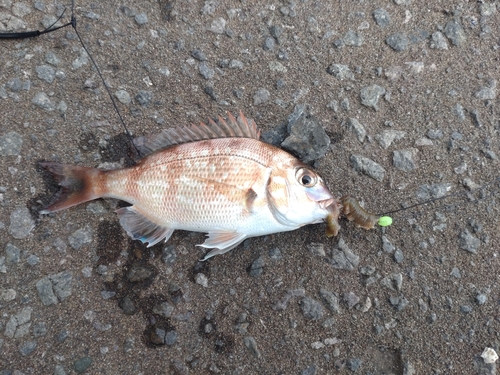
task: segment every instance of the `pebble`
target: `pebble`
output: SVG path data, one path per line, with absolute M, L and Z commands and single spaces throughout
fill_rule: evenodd
M 360 259 L 358 255 L 354 254 L 349 248 L 343 239 L 344 238 L 340 238 L 336 246 L 332 251 L 332 256 L 331 263 L 334 268 L 338 269 L 342 269 L 350 271 L 355 270 L 359 264 Z
M 54 375 L 66 375 L 66 371 L 65 371 L 63 366 L 58 364 L 56 365 L 55 366 L 54 371 Z
M 360 143 L 363 143 L 367 134 L 364 126 L 355 118 L 349 118 L 347 121 L 347 128 L 355 134 L 357 138 Z
M 129 295 L 127 295 L 119 301 L 119 306 L 123 311 L 124 314 L 129 315 L 133 315 L 135 314 L 137 310 L 132 300 Z
M 377 181 L 382 182 L 384 178 L 386 170 L 383 167 L 372 160 L 359 155 L 351 155 L 350 160 L 352 166 L 356 171 L 364 174 L 376 180 Z
M 453 44 L 457 46 L 460 46 L 464 44 L 466 40 L 466 36 L 463 27 L 460 22 L 456 19 L 455 19 L 451 21 L 450 21 L 446 24 L 444 29 L 444 33 L 452 43 Z
M 67 271 L 63 271 L 63 272 L 45 277 L 39 280 L 35 285 L 37 289 L 39 298 L 45 306 L 52 305 L 64 300 L 72 294 L 72 272 Z
M 327 68 L 327 72 L 340 80 L 354 80 L 354 75 L 353 73 L 347 65 L 337 64 L 332 64 Z
M 39 257 L 33 254 L 30 254 L 27 259 L 27 263 L 32 266 L 34 266 L 39 263 Z
M 136 263 L 134 263 L 130 268 L 126 275 L 126 279 L 131 282 L 137 283 L 138 282 L 143 282 L 153 277 L 154 273 L 153 269 L 147 266 L 143 266 Z
M 393 166 L 397 169 L 404 172 L 409 172 L 415 170 L 417 167 L 415 158 L 418 151 L 417 149 L 406 149 L 402 150 L 397 150 L 393 152 Z
M 73 249 L 78 250 L 82 248 L 84 246 L 91 243 L 93 239 L 92 232 L 92 231 L 90 227 L 85 227 L 87 228 L 82 228 L 77 230 L 71 234 L 68 238 L 68 241 L 70 245 Z
M 6 245 L 5 252 L 5 264 L 9 266 L 12 265 L 19 263 L 20 259 L 20 249 L 13 245 L 9 243 Z
M 401 33 L 396 33 L 388 36 L 385 41 L 391 48 L 397 52 L 401 52 L 406 50 L 408 47 L 410 42 L 408 38 L 405 34 Z
M 364 40 L 363 36 L 357 32 L 350 30 L 348 30 L 345 35 L 342 39 L 343 43 L 348 46 L 352 46 L 359 47 L 363 44 Z
M 346 361 L 346 365 L 348 369 L 354 372 L 355 372 L 361 368 L 362 364 L 362 360 L 358 358 L 351 358 Z
M 344 301 L 347 305 L 350 310 L 360 302 L 360 297 L 358 297 L 355 293 L 351 292 L 348 292 L 344 294 Z
M 195 282 L 203 287 L 208 287 L 208 278 L 202 273 L 197 273 L 195 277 Z
M 389 148 L 394 141 L 398 141 L 404 138 L 407 132 L 403 131 L 397 130 L 388 129 L 390 130 L 385 130 L 375 136 L 375 138 L 380 145 L 382 147 L 385 149 Z
M 167 318 L 171 317 L 174 310 L 174 306 L 173 306 L 167 302 L 162 302 L 154 306 L 152 312 L 155 314 L 163 316 L 163 317 Z
M 493 79 L 492 79 L 488 81 L 486 85 L 480 88 L 480 90 L 475 93 L 475 97 L 480 99 L 483 100 L 492 100 L 496 99 L 496 93 L 497 81 Z
M 141 26 L 147 23 L 148 21 L 148 19 L 147 14 L 143 13 L 140 13 L 135 15 L 134 19 L 137 24 Z
M 321 125 L 316 118 L 306 112 L 306 105 L 299 105 L 295 107 L 293 114 L 289 115 L 287 129 L 289 136 L 280 144 L 283 148 L 295 154 L 301 160 L 306 163 L 318 159 L 326 154 L 330 145 L 330 139 Z
M 30 323 L 32 311 L 32 307 L 26 307 L 16 314 L 12 315 L 5 325 L 4 336 L 11 338 L 15 337 L 18 338 L 23 337 L 27 333 L 31 323 Z
M 481 355 L 485 363 L 489 364 L 494 363 L 498 360 L 499 356 L 498 355 L 494 349 L 489 347 L 486 347 L 483 351 Z
M 78 373 L 83 373 L 91 366 L 93 361 L 91 357 L 82 357 L 74 362 L 74 370 Z
M 177 258 L 177 254 L 175 245 L 171 244 L 172 245 L 167 245 L 162 251 L 162 257 L 161 255 L 162 262 L 168 265 L 172 265 L 176 262 Z
M 39 107 L 39 108 L 43 109 L 47 111 L 54 111 L 56 107 L 55 105 L 50 99 L 44 92 L 41 92 L 36 94 L 32 101 L 32 103 Z
M 19 207 L 13 210 L 10 216 L 10 221 L 9 232 L 14 238 L 18 239 L 22 239 L 27 237 L 35 227 L 35 223 L 30 214 L 29 210 L 24 207 Z
M 267 89 L 263 88 L 261 88 L 257 90 L 253 97 L 254 105 L 260 105 L 269 101 L 270 97 L 270 93 Z
M 166 345 L 171 346 L 175 344 L 177 340 L 178 336 L 178 334 L 175 330 L 171 330 L 171 331 L 166 332 L 165 336 L 164 341 Z
M 322 299 L 325 305 L 331 312 L 335 313 L 339 313 L 340 311 L 339 298 L 337 294 L 328 290 L 321 288 L 319 292 Z
M 487 299 L 487 295 L 483 293 L 476 295 L 476 302 L 480 305 L 482 305 L 486 303 Z
M 9 302 L 15 299 L 17 294 L 17 292 L 13 289 L 0 289 L 0 301 L 5 302 Z
M 378 111 L 378 102 L 381 96 L 386 93 L 385 88 L 375 84 L 373 85 L 362 88 L 360 94 L 361 102 L 364 106 L 373 108 Z
M 300 302 L 301 309 L 303 314 L 307 319 L 314 320 L 318 320 L 322 318 L 324 314 L 324 311 L 322 305 L 316 300 L 310 297 L 304 297 Z
M 431 35 L 430 47 L 431 49 L 446 50 L 448 49 L 448 44 L 447 40 L 443 34 L 439 31 L 435 32 Z
M 261 354 L 259 350 L 258 349 L 256 341 L 252 336 L 248 336 L 243 339 L 244 344 L 250 352 L 255 358 L 259 359 L 261 358 Z
M 402 286 L 403 278 L 401 273 L 394 273 L 390 275 L 385 277 L 380 281 L 382 285 L 392 290 L 400 292 L 402 288 Z
M 451 272 L 450 275 L 458 279 L 462 278 L 461 277 L 461 273 L 460 270 L 456 267 L 454 267 Z
M 399 248 L 395 250 L 394 255 L 394 260 L 398 263 L 402 263 L 404 259 L 404 256 L 402 250 L 400 250 Z
M 213 78 L 215 75 L 215 70 L 209 67 L 207 63 L 205 62 L 201 62 L 199 65 L 199 71 L 200 73 L 204 78 L 208 80 Z
M 263 50 L 268 51 L 273 51 L 275 47 L 276 43 L 275 39 L 271 37 L 267 37 L 264 41 L 263 45 L 262 46 Z
M 386 10 L 382 8 L 377 8 L 373 13 L 373 17 L 376 21 L 377 25 L 383 28 L 389 26 L 391 22 L 390 16 Z
M 38 78 L 50 84 L 54 81 L 56 75 L 56 71 L 55 70 L 52 66 L 48 65 L 42 65 L 36 67 L 35 70 L 37 74 Z
M 466 229 L 460 233 L 459 238 L 459 248 L 465 250 L 474 254 L 477 254 L 477 251 L 480 246 L 481 242 L 477 237 L 470 233 L 468 229 Z
M 262 275 L 264 268 L 265 265 L 264 260 L 262 256 L 260 256 L 254 260 L 247 270 L 250 276 L 254 277 L 258 277 Z
M 317 367 L 315 364 L 311 364 L 306 368 L 301 371 L 300 375 L 316 375 L 317 373 Z
M 421 185 L 418 189 L 416 195 L 418 199 L 422 201 L 439 198 L 444 196 L 451 190 L 452 186 L 450 183 L 436 183 L 438 184 L 427 185 L 429 184 Z
M 220 17 L 215 19 L 212 22 L 209 30 L 214 33 L 219 34 L 223 34 L 225 31 L 226 21 L 224 18 Z
M 14 131 L 6 133 L 5 135 L 0 136 L 0 156 L 12 156 L 19 155 L 23 144 L 23 140 L 22 136 L 18 133 Z
M 123 90 L 116 90 L 114 94 L 115 96 L 118 100 L 120 102 L 123 104 L 130 104 L 131 100 L 130 94 L 127 91 Z
M 37 322 L 33 327 L 33 333 L 34 337 L 41 337 L 46 335 L 47 331 L 47 327 L 45 322 Z
M 26 356 L 30 354 L 35 350 L 37 346 L 37 342 L 33 340 L 34 341 L 28 341 L 24 343 L 19 346 L 19 351 L 21 355 Z
M 150 105 L 153 98 L 153 96 L 152 92 L 148 91 L 144 91 L 142 90 L 138 92 L 138 93 L 135 97 L 135 98 L 140 105 L 144 107 L 146 107 Z

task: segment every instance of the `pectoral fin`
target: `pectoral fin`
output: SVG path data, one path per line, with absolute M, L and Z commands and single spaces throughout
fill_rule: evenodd
M 172 234 L 174 230 L 170 228 L 160 226 L 152 222 L 134 206 L 130 206 L 115 210 L 119 217 L 120 223 L 130 237 L 135 240 L 138 239 L 144 243 L 148 243 L 147 247 L 151 247 L 159 242 L 163 239 L 168 240 Z
M 215 249 L 206 254 L 202 261 L 204 261 L 216 255 L 223 254 L 231 250 L 240 244 L 247 236 L 243 234 L 237 232 L 219 231 L 213 231 L 208 234 L 208 237 L 204 243 L 196 246 Z

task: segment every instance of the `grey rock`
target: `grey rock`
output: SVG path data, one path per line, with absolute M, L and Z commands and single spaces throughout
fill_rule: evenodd
M 350 30 L 348 30 L 344 37 L 342 39 L 345 45 L 350 46 L 354 46 L 358 47 L 362 45 L 364 41 L 364 39 L 362 35 L 357 32 Z
M 355 134 L 359 142 L 363 143 L 367 134 L 365 129 L 363 125 L 355 118 L 349 118 L 347 121 L 347 128 Z
M 147 23 L 148 21 L 148 19 L 147 14 L 143 13 L 140 13 L 135 15 L 134 19 L 137 24 L 141 26 Z
M 394 260 L 398 263 L 402 263 L 404 259 L 404 256 L 402 250 L 400 250 L 399 248 L 395 250 L 394 255 Z
M 92 242 L 93 237 L 92 235 L 92 231 L 90 227 L 85 227 L 87 228 L 82 228 L 77 230 L 71 234 L 68 238 L 68 241 L 70 245 L 73 249 L 78 250 L 84 246 Z
M 38 264 L 39 262 L 39 257 L 33 254 L 30 254 L 27 259 L 27 263 L 32 266 L 34 266 Z
M 318 320 L 322 318 L 324 314 L 324 312 L 323 308 L 320 303 L 320 302 L 310 297 L 305 297 L 301 300 L 300 304 L 303 315 L 308 319 L 313 320 Z
M 153 97 L 153 95 L 151 92 L 147 91 L 142 91 L 142 90 L 138 92 L 138 93 L 135 97 L 135 98 L 140 105 L 146 107 L 150 105 L 152 101 Z
M 33 340 L 34 341 L 28 341 L 20 345 L 19 350 L 20 354 L 24 356 L 30 355 L 36 348 L 37 346 L 37 342 Z
M 356 171 L 364 174 L 380 182 L 382 182 L 384 178 L 385 174 L 385 169 L 380 165 L 368 158 L 363 157 L 359 155 L 351 155 L 350 160 L 352 166 Z
M 154 276 L 154 272 L 151 268 L 147 266 L 143 266 L 139 264 L 133 264 L 130 268 L 126 275 L 127 280 L 131 282 L 142 282 Z
M 304 162 L 309 162 L 317 159 L 325 155 L 329 148 L 330 144 L 330 139 L 317 119 L 305 112 L 305 106 L 296 106 L 294 112 L 289 116 L 287 129 L 290 135 L 282 142 L 281 146 L 285 149 L 295 154 Z
M 447 40 L 443 34 L 439 31 L 435 32 L 431 35 L 430 47 L 431 49 L 446 50 L 448 49 L 448 44 Z
M 465 32 L 462 25 L 461 24 L 457 19 L 453 19 L 453 20 L 448 22 L 445 26 L 444 30 L 443 30 L 445 35 L 449 38 L 453 45 L 460 46 L 464 44 L 466 40 L 466 37 Z
M 266 51 L 273 51 L 275 47 L 276 43 L 274 38 L 270 37 L 267 37 L 264 41 L 262 48 Z
M 248 268 L 248 272 L 250 276 L 254 277 L 258 277 L 262 275 L 264 268 L 265 265 L 264 260 L 262 256 L 257 257 Z
M 208 80 L 213 78 L 215 75 L 215 70 L 209 67 L 207 63 L 205 62 L 201 62 L 199 65 L 199 71 L 202 76 L 206 79 Z
M 87 11 L 89 12 L 85 12 L 84 15 L 87 18 L 93 20 L 97 20 L 101 17 L 99 15 L 91 11 Z
M 373 85 L 362 88 L 360 93 L 361 103 L 366 106 L 378 110 L 378 102 L 381 96 L 386 92 L 385 88 L 375 84 Z
M 166 345 L 171 346 L 175 344 L 177 340 L 178 336 L 178 334 L 175 330 L 171 330 L 171 331 L 166 332 L 164 341 Z
M 17 264 L 20 260 L 20 253 L 21 253 L 20 249 L 13 245 L 9 243 L 6 245 L 5 252 L 5 256 L 6 256 L 5 260 L 5 264 L 8 266 Z
M 373 17 L 375 20 L 378 26 L 382 27 L 386 27 L 390 25 L 391 22 L 390 17 L 388 13 L 385 9 L 381 8 L 377 8 L 373 13 Z
M 263 88 L 261 88 L 257 90 L 257 91 L 254 95 L 253 99 L 254 103 L 254 105 L 259 105 L 268 102 L 270 97 L 270 93 L 267 89 Z
M 115 96 L 118 100 L 120 102 L 123 104 L 130 104 L 131 100 L 130 94 L 127 91 L 123 90 L 116 90 L 114 94 Z
M 427 200 L 443 197 L 451 190 L 452 186 L 450 183 L 436 183 L 438 184 L 427 185 L 429 184 L 421 185 L 418 189 L 416 195 L 418 199 L 422 201 Z
M 462 105 L 458 103 L 457 103 L 453 109 L 452 112 L 457 116 L 460 121 L 464 121 L 466 118 L 465 111 Z
M 443 134 L 442 130 L 438 129 L 432 129 L 428 131 L 426 135 L 429 139 L 433 139 L 434 140 L 443 138 Z
M 21 19 L 12 15 L 10 12 L 0 12 L 0 30 L 2 31 L 6 31 L 10 32 L 25 29 L 26 27 L 26 23 Z
M 397 52 L 401 52 L 406 50 L 408 48 L 410 41 L 408 37 L 405 34 L 401 33 L 396 33 L 388 36 L 385 41 L 391 48 Z
M 33 327 L 33 333 L 34 337 L 38 337 L 45 336 L 47 331 L 47 327 L 45 322 L 37 322 Z
M 106 291 L 101 291 L 101 295 L 103 299 L 107 300 L 113 298 L 116 294 L 116 292 L 112 291 L 108 291 L 104 290 Z
M 17 292 L 13 289 L 6 289 L 0 288 L 0 301 L 7 302 L 14 300 L 16 298 Z
M 331 263 L 334 268 L 347 270 L 350 271 L 356 269 L 359 264 L 359 256 L 353 253 L 349 248 L 343 239 L 344 238 L 340 238 L 337 245 L 332 251 L 332 256 Z
M 152 312 L 155 314 L 163 316 L 163 317 L 167 318 L 171 317 L 174 310 L 174 306 L 173 306 L 167 302 L 163 302 L 154 306 Z
M 191 56 L 197 60 L 201 62 L 207 61 L 207 58 L 205 54 L 200 50 L 196 49 L 191 52 Z
M 484 86 L 480 88 L 480 90 L 475 93 L 475 97 L 478 98 L 482 100 L 492 100 L 496 99 L 496 91 L 497 81 L 493 79 L 492 79 L 487 82 L 487 85 Z
M 399 296 L 391 296 L 389 299 L 390 303 L 399 311 L 402 311 L 409 303 L 409 302 L 405 297 Z
M 418 151 L 417 149 L 406 149 L 402 150 L 397 150 L 393 152 L 393 166 L 397 169 L 404 172 L 409 172 L 415 170 L 417 167 L 415 158 Z
M 344 301 L 347 305 L 350 310 L 360 302 L 360 299 L 355 293 L 351 292 L 346 292 L 344 295 Z
M 54 81 L 56 72 L 54 68 L 52 67 L 53 66 L 47 65 L 36 66 L 35 70 L 37 74 L 38 78 L 50 84 Z
M 274 248 L 269 251 L 269 256 L 272 260 L 277 261 L 282 260 L 283 257 L 279 248 Z
M 496 4 L 492 2 L 493 3 L 482 3 L 480 4 L 480 8 L 481 16 L 486 17 L 488 17 L 496 14 L 498 3 Z
M 306 368 L 305 369 L 301 371 L 300 375 L 316 375 L 317 373 L 317 366 L 314 364 L 312 364 Z
M 54 111 L 56 107 L 55 106 L 55 105 L 50 99 L 44 92 L 41 92 L 36 94 L 32 101 L 32 103 L 39 107 L 39 108 L 43 109 L 47 111 Z
M 309 252 L 316 256 L 323 256 L 323 258 L 326 254 L 324 247 L 325 248 L 324 244 L 312 242 L 306 246 Z
M 231 69 L 242 69 L 244 66 L 243 62 L 242 62 L 238 60 L 231 60 L 229 63 L 228 67 Z
M 325 305 L 331 312 L 338 313 L 340 312 L 339 298 L 338 295 L 332 292 L 322 288 L 319 292 L 322 299 Z
M 386 149 L 391 146 L 391 145 L 394 141 L 398 141 L 404 138 L 406 134 L 406 132 L 404 131 L 396 130 L 388 129 L 390 130 L 385 130 L 381 133 L 376 135 L 375 138 L 382 148 Z
M 167 245 L 162 251 L 162 258 L 161 258 L 164 263 L 168 265 L 172 265 L 176 262 L 177 258 L 177 254 L 176 250 L 175 245 Z
M 93 361 L 91 357 L 82 357 L 74 362 L 74 370 L 78 373 L 83 373 L 91 366 Z
M 471 306 L 467 305 L 463 305 L 461 306 L 460 307 L 460 311 L 465 314 L 468 314 L 472 312 L 473 310 Z
M 66 271 L 65 271 L 49 276 L 49 278 L 52 284 L 54 292 L 60 301 L 64 300 L 72 294 L 72 272 Z
M 450 275 L 458 279 L 462 278 L 461 277 L 461 273 L 460 270 L 456 267 L 455 266 L 452 270 Z
M 354 80 L 354 75 L 347 65 L 337 64 L 332 64 L 327 68 L 327 72 L 340 80 Z
M 400 292 L 402 288 L 402 284 L 403 278 L 401 273 L 394 273 L 390 275 L 385 277 L 381 280 L 381 284 L 386 287 L 395 291 L 396 291 Z
M 11 9 L 11 10 L 14 15 L 18 17 L 22 18 L 31 13 L 31 9 L 27 4 L 19 2 L 15 2 Z
M 10 156 L 19 155 L 23 144 L 23 140 L 22 136 L 18 133 L 13 131 L 0 136 L 0 156 Z
M 55 366 L 54 371 L 54 375 L 66 375 L 66 371 L 65 371 L 63 366 L 58 364 L 56 365 Z
M 223 34 L 225 31 L 226 21 L 224 18 L 220 17 L 213 20 L 210 27 L 210 31 L 217 34 Z
M 129 315 L 133 315 L 136 313 L 137 309 L 134 304 L 130 296 L 127 295 L 119 301 L 119 306 L 123 311 L 124 314 Z
M 460 233 L 459 238 L 459 248 L 465 250 L 474 254 L 477 254 L 477 251 L 481 243 L 481 241 L 476 237 L 472 234 L 470 233 L 468 229 L 466 229 Z
M 82 51 L 81 55 L 75 59 L 72 63 L 72 68 L 75 70 L 81 68 L 82 66 L 87 65 L 89 60 L 88 59 L 87 53 L 84 51 Z
M 207 288 L 208 286 L 208 280 L 207 276 L 202 273 L 197 273 L 195 277 L 195 282 L 203 287 Z
M 52 283 L 48 277 L 45 277 L 37 282 L 35 285 L 38 292 L 38 295 L 43 305 L 47 306 L 58 303 L 57 297 L 55 295 L 52 287 Z
M 261 358 L 261 354 L 259 350 L 258 349 L 256 341 L 252 336 L 248 336 L 243 339 L 244 344 L 250 352 L 255 358 L 259 359 Z
M 412 1 L 413 0 L 394 0 L 394 3 L 398 5 L 410 5 Z
M 35 227 L 35 223 L 30 214 L 29 210 L 24 207 L 18 207 L 11 213 L 10 217 L 10 221 L 9 232 L 13 237 L 17 239 L 21 239 L 26 238 Z
M 287 135 L 287 124 L 285 123 L 275 127 L 268 131 L 263 133 L 262 136 L 262 140 L 265 142 L 279 147 L 286 137 Z
M 483 293 L 476 295 L 476 302 L 480 305 L 482 305 L 486 303 L 487 299 L 487 295 Z
M 479 128 L 484 126 L 483 122 L 481 120 L 479 113 L 477 109 L 474 109 L 470 111 L 470 114 L 472 121 L 475 126 Z
M 358 358 L 351 358 L 346 361 L 346 365 L 348 369 L 354 372 L 355 372 L 361 368 L 362 364 L 362 360 Z
M 50 64 L 54 66 L 58 66 L 60 64 L 60 60 L 53 52 L 49 51 L 48 51 L 45 56 L 45 61 Z

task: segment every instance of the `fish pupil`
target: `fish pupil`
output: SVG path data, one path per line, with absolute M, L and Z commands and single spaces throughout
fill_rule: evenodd
M 304 186 L 307 186 L 311 184 L 312 183 L 312 179 L 311 176 L 307 175 L 305 175 L 301 177 L 301 181 Z

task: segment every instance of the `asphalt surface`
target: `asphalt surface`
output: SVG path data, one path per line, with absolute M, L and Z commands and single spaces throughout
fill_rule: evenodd
M 135 155 L 103 84 L 71 26 L 31 39 L 0 41 L 0 374 L 352 374 L 496 374 L 496 363 L 488 363 L 480 356 L 487 347 L 498 352 L 500 344 L 498 161 L 500 54 L 500 3 L 452 1 L 157 1 L 97 2 L 75 1 L 76 28 L 102 73 L 129 130 L 135 136 L 153 134 L 174 125 L 185 125 L 239 110 L 255 120 L 269 141 L 282 143 L 293 111 L 305 111 L 310 121 L 326 131 L 322 139 L 301 134 L 307 152 L 318 150 L 328 137 L 330 144 L 312 163 L 335 195 L 352 194 L 371 212 L 384 213 L 450 194 L 454 196 L 391 214 L 393 226 L 366 231 L 342 219 L 338 238 L 326 238 L 324 224 L 311 225 L 296 231 L 247 240 L 235 250 L 201 263 L 204 234 L 176 231 L 168 243 L 149 248 L 128 239 L 113 211 L 121 203 L 105 199 L 47 216 L 38 214 L 58 189 L 36 163 L 45 160 L 89 166 L 120 167 L 132 164 Z M 0 0 L 0 32 L 35 30 L 50 26 L 65 9 L 61 23 L 69 22 L 72 8 L 61 3 Z

